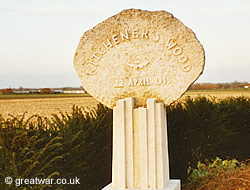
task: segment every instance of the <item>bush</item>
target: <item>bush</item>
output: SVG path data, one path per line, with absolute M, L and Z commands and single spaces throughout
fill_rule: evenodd
M 185 190 L 192 190 L 197 189 L 201 190 L 227 189 L 227 190 L 232 189 L 245 189 L 249 188 L 250 183 L 249 179 L 250 171 L 249 165 L 246 167 L 245 163 L 239 161 L 235 159 L 229 160 L 222 160 L 216 156 L 216 159 L 211 162 L 207 161 L 203 163 L 199 161 L 196 168 L 189 167 L 187 171 L 189 178 L 188 176 L 189 183 L 185 184 L 184 187 Z
M 52 178 L 60 174 L 56 168 L 53 168 L 53 164 L 57 161 L 63 157 L 60 154 L 60 149 L 62 148 L 61 137 L 53 137 L 51 134 L 52 129 L 47 128 L 48 124 L 48 120 L 46 118 L 42 118 L 38 116 L 34 116 L 29 118 L 25 121 L 25 114 L 20 118 L 13 117 L 6 120 L 0 119 L 0 166 L 1 170 L 0 175 L 1 182 L 0 185 L 0 189 L 20 189 L 20 187 L 15 185 L 15 183 L 8 185 L 4 184 L 4 179 L 9 176 L 14 179 L 19 178 L 31 178 L 35 177 L 42 178 Z M 39 189 L 47 187 L 47 185 L 33 185 L 33 189 Z M 30 122 L 32 118 L 35 122 Z
M 72 113 L 62 113 L 59 115 L 53 115 L 52 119 L 35 116 L 26 119 L 25 114 L 21 117 L 12 117 L 5 119 L 0 116 L 0 189 L 14 189 L 15 187 L 4 184 L 4 178 L 8 176 L 15 178 L 32 178 L 37 177 L 44 178 L 48 177 L 53 178 L 63 178 L 67 179 L 76 177 L 80 178 L 80 185 L 72 185 L 36 186 L 32 185 L 32 189 L 72 189 L 99 190 L 111 181 L 112 139 L 112 110 L 109 109 L 99 104 L 97 109 L 91 111 L 87 111 L 82 108 L 77 107 L 73 107 Z M 244 161 L 249 155 L 248 149 L 250 136 L 250 103 L 249 98 L 242 97 L 236 98 L 229 98 L 222 100 L 210 100 L 204 97 L 193 99 L 189 98 L 181 103 L 175 103 L 167 108 L 170 161 L 171 178 L 177 178 L 182 179 L 182 182 L 186 182 L 187 178 L 186 170 L 190 166 L 194 168 L 198 160 L 203 162 L 207 159 L 210 160 L 218 156 L 223 159 L 230 158 L 237 158 Z
M 64 159 L 58 161 L 55 166 L 60 172 L 62 177 L 67 179 L 76 177 L 80 178 L 80 185 L 76 187 L 76 185 L 69 185 L 64 187 L 67 189 L 83 189 L 90 190 L 99 189 L 109 182 L 111 177 L 111 162 L 112 156 L 111 152 L 112 144 L 112 111 L 109 109 L 99 104 L 97 109 L 90 112 L 87 112 L 77 107 L 73 107 L 73 111 L 72 114 L 65 114 L 61 113 L 61 116 L 54 115 L 52 120 L 54 127 L 58 129 L 58 133 L 57 135 L 63 138 L 63 148 L 60 155 L 63 155 Z
M 222 100 L 217 100 L 215 99 L 211 100 L 205 97 L 199 97 L 195 99 L 188 98 L 182 103 L 177 103 L 167 108 L 168 118 L 168 126 L 171 178 L 181 178 L 183 183 L 187 178 L 186 172 L 184 172 L 189 165 L 189 163 L 194 167 L 198 161 L 205 161 L 206 158 L 210 160 L 218 156 L 223 159 L 230 158 L 237 158 L 241 160 L 245 159 L 250 155 L 248 150 L 250 135 L 250 103 L 249 98 L 242 97 L 234 98 L 229 98 Z
M 82 108 L 74 107 L 71 114 L 63 113 L 59 116 L 54 114 L 51 122 L 46 118 L 35 116 L 26 119 L 25 114 L 19 118 L 13 117 L 6 120 L 0 117 L 0 180 L 0 189 L 23 189 L 27 186 L 17 187 L 13 184 L 9 186 L 4 183 L 4 178 L 10 175 L 13 179 L 20 178 L 33 178 L 37 177 L 41 179 L 46 178 L 61 178 L 65 179 L 80 178 L 80 185 L 32 185 L 32 189 L 54 189 L 58 188 L 63 189 L 81 189 L 90 190 L 99 189 L 110 181 L 111 171 L 112 114 L 112 111 L 99 104 L 97 109 L 92 111 L 86 111 Z

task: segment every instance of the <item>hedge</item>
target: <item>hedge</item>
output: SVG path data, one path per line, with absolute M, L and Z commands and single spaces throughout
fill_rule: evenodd
M 53 114 L 51 119 L 34 115 L 28 119 L 25 114 L 21 117 L 16 117 L 0 118 L 0 189 L 23 189 L 27 188 L 38 189 L 69 189 L 99 190 L 111 181 L 112 139 L 112 111 L 99 103 L 98 108 L 90 111 L 74 106 L 71 113 L 61 113 L 58 115 Z M 224 159 L 236 158 L 243 161 L 249 157 L 250 131 L 250 102 L 248 97 L 227 98 L 222 100 L 210 99 L 203 97 L 199 97 L 195 99 L 187 98 L 185 101 L 173 104 L 167 108 L 169 150 L 171 177 L 181 179 L 184 184 L 187 179 L 187 170 L 189 166 L 194 167 L 198 161 L 203 161 L 217 157 Z M 14 183 L 11 185 L 5 185 L 4 180 L 8 175 L 14 178 L 63 178 L 68 179 L 78 177 L 81 185 L 24 185 L 16 187 Z

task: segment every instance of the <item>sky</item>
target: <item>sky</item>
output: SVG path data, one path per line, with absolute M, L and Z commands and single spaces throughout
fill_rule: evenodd
M 164 10 L 172 14 L 195 32 L 198 39 L 202 44 L 205 50 L 206 62 L 203 75 L 196 81 L 200 83 L 206 82 L 221 83 L 237 81 L 242 82 L 250 81 L 250 0 L 211 0 L 207 1 L 197 0 L 112 0 L 13 0 L 0 0 L 0 88 L 15 88 L 22 87 L 31 88 L 54 87 L 79 87 L 81 84 L 75 71 L 73 65 L 73 58 L 80 39 L 84 32 L 106 19 L 125 9 L 134 8 L 153 11 L 158 10 Z

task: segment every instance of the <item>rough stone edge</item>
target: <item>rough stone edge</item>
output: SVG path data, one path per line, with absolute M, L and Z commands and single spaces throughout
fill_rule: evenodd
M 169 181 L 169 182 L 166 188 L 162 189 L 146 189 L 149 190 L 181 190 L 181 184 L 180 180 L 176 179 L 172 180 L 174 179 L 170 180 Z M 118 189 L 112 188 L 112 184 L 111 183 L 102 189 L 100 190 L 142 190 L 140 189 Z
M 100 27 L 100 25 L 101 25 L 108 20 L 114 18 L 112 17 L 117 17 L 115 16 L 125 14 L 130 11 L 134 11 L 151 12 L 151 13 L 158 12 L 164 12 L 170 15 L 169 16 L 169 17 L 173 17 L 180 21 L 183 24 L 178 18 L 174 17 L 175 16 L 171 13 L 164 10 L 158 10 L 152 11 L 140 9 L 132 8 L 128 8 L 130 9 L 124 9 L 121 11 L 120 11 L 114 15 L 110 16 L 109 16 L 94 26 L 86 30 L 81 36 L 76 48 L 74 52 L 73 62 L 73 66 L 76 72 L 77 68 L 76 70 L 75 60 L 76 55 L 75 55 L 77 50 L 78 50 L 80 46 L 80 42 L 83 37 L 89 33 L 90 33 L 94 30 L 97 30 L 95 29 Z M 79 75 L 77 71 L 78 78 L 79 77 L 80 79 L 80 73 Z M 191 30 L 189 27 L 187 28 Z M 192 32 L 194 33 L 193 30 Z M 185 24 L 184 26 L 186 26 Z M 113 109 L 112 107 L 111 109 Z
M 180 99 L 187 91 L 195 82 L 196 81 L 198 80 L 203 73 L 205 68 L 206 62 L 206 57 L 204 48 L 202 44 L 199 39 L 198 39 L 196 34 L 191 28 L 186 25 L 178 18 L 174 16 L 173 14 L 166 11 L 164 11 L 170 14 L 172 14 L 172 18 L 173 17 L 175 18 L 189 30 L 194 34 L 194 38 L 199 42 L 199 46 L 200 45 L 203 52 L 203 58 L 204 62 L 203 60 L 204 63 L 201 71 L 197 77 L 186 89 L 177 99 L 168 105 L 165 105 L 163 102 L 163 104 L 167 107 L 171 105 Z M 154 12 L 153 10 L 152 12 Z
M 198 39 L 196 34 L 191 28 L 187 26 L 178 18 L 174 16 L 174 14 L 164 10 L 155 10 L 153 11 L 141 9 L 131 8 L 128 9 L 124 9 L 116 14 L 108 17 L 104 20 L 99 23 L 93 27 L 86 30 L 82 35 L 80 39 L 81 42 L 81 40 L 85 34 L 89 33 L 93 30 L 99 27 L 103 22 L 112 18 L 118 15 L 126 14 L 126 12 L 130 11 L 134 11 L 151 12 L 151 13 L 158 12 L 164 12 L 168 14 L 170 18 L 171 17 L 172 17 L 176 19 L 193 33 L 195 38 L 199 43 L 203 52 L 203 57 L 204 63 L 202 69 L 200 73 L 197 77 L 186 89 L 178 98 L 168 105 L 164 104 L 164 101 L 163 104 L 167 107 L 173 104 L 183 96 L 187 91 L 200 77 L 203 74 L 206 63 L 206 57 L 204 48 L 202 44 L 199 39 Z M 73 62 L 73 66 L 75 70 L 76 71 L 75 58 L 75 54 L 74 52 Z M 102 104 L 102 102 L 90 93 L 85 89 L 86 91 L 100 103 Z M 80 45 L 80 43 L 79 42 L 75 51 L 76 52 Z M 107 106 L 108 108 L 113 109 L 114 106 Z M 76 72 L 77 74 L 80 79 L 80 74 L 77 72 Z

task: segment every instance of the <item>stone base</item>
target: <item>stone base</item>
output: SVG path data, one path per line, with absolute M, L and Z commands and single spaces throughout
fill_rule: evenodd
M 166 187 L 163 189 L 146 189 L 149 190 L 181 190 L 181 187 L 180 180 L 170 180 L 167 186 L 168 187 Z M 139 189 L 114 189 L 112 186 L 112 184 L 110 184 L 108 185 L 101 190 L 141 190 Z

